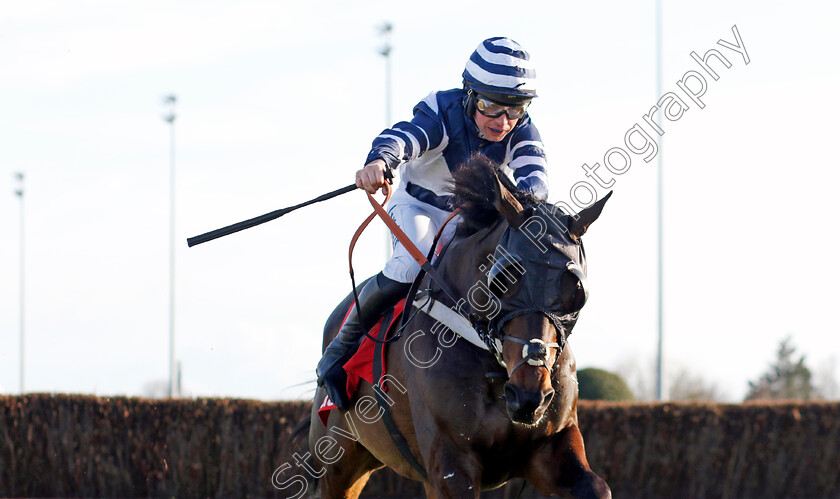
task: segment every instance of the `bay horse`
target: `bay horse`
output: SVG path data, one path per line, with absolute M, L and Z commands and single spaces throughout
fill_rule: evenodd
M 609 195 L 573 216 L 518 190 L 499 167 L 479 160 L 454 172 L 453 199 L 462 219 L 450 243 L 435 264 L 450 290 L 461 298 L 457 304 L 444 293 L 440 285 L 426 277 L 418 294 L 442 303 L 467 318 L 487 344 L 486 350 L 454 335 L 449 327 L 414 307 L 398 341 L 385 344 L 387 374 L 374 386 L 362 382 L 348 411 L 332 410 L 324 426 L 316 413 L 327 395 L 321 387 L 316 391 L 310 423 L 308 464 L 321 498 L 357 498 L 373 471 L 386 465 L 402 476 L 423 482 L 428 498 L 478 498 L 480 491 L 499 487 L 512 478 L 523 478 L 542 494 L 570 494 L 576 498 L 610 498 L 612 493 L 604 480 L 591 471 L 586 458 L 576 410 L 578 389 L 574 356 L 566 340 L 586 300 L 585 257 L 580 237 L 599 215 Z M 326 321 L 324 347 L 336 334 L 352 301 L 351 293 Z M 401 436 L 391 437 L 383 414 L 388 408 L 393 426 Z M 377 396 L 388 405 L 373 402 Z M 402 439 L 402 452 L 395 442 Z

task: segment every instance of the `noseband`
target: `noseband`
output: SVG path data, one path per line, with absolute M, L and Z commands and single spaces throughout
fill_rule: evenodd
M 551 366 L 548 361 L 549 349 L 556 348 L 559 356 L 566 344 L 566 337 L 572 327 L 565 327 L 576 320 L 576 311 L 562 315 L 555 312 L 556 301 L 544 299 L 547 290 L 541 280 L 534 283 L 522 282 L 526 292 L 519 298 L 514 298 L 507 303 L 507 311 L 482 321 L 475 315 L 470 318 L 474 326 L 478 326 L 477 322 L 485 322 L 488 343 L 501 366 L 508 368 L 502 357 L 502 346 L 504 341 L 511 341 L 523 345 L 522 358 L 511 370 L 509 376 L 526 363 L 533 366 L 542 366 L 551 374 Z M 499 289 L 505 292 L 508 286 L 516 283 L 527 274 L 525 253 L 536 251 L 531 246 L 523 245 L 514 238 L 509 226 L 503 234 L 491 260 L 492 266 L 487 275 L 487 288 L 492 289 Z M 525 340 L 504 334 L 503 330 L 508 321 L 520 316 L 534 313 L 541 314 L 549 319 L 556 329 L 556 342 L 547 343 L 540 339 Z M 567 261 L 564 268 L 555 261 L 548 260 L 549 266 L 545 271 L 556 272 L 568 272 L 575 276 L 583 293 L 583 304 L 586 300 L 587 290 L 585 274 L 580 266 L 573 261 Z M 502 242 L 512 242 L 506 249 Z M 542 270 L 532 270 L 539 274 Z M 517 250 L 526 252 L 518 254 Z M 502 302 L 509 301 L 505 297 Z
M 496 358 L 502 365 L 506 365 L 502 358 L 502 344 L 506 341 L 522 344 L 522 359 L 510 370 L 510 376 L 525 363 L 534 366 L 543 366 L 551 375 L 551 366 L 548 362 L 549 348 L 556 348 L 558 357 L 566 346 L 566 329 L 563 325 L 563 317 L 544 309 L 524 309 L 522 310 L 515 310 L 504 315 L 498 319 L 490 321 L 490 335 L 494 340 L 494 348 L 496 352 Z M 547 343 L 538 338 L 527 340 L 504 334 L 501 329 L 513 318 L 532 313 L 541 313 L 549 319 L 557 332 L 557 342 Z
M 548 348 L 558 348 L 558 353 L 562 351 L 560 346 L 557 342 L 547 343 L 537 338 L 528 341 L 509 336 L 503 336 L 503 341 L 512 341 L 518 343 L 523 344 L 522 359 L 512 368 L 510 376 L 521 366 L 526 363 L 533 366 L 543 366 L 548 371 L 550 376 L 551 371 L 551 367 L 548 362 Z
M 570 314 L 560 315 L 548 309 L 534 306 L 516 309 L 486 322 L 487 327 L 486 340 L 500 365 L 507 367 L 502 357 L 503 341 L 511 341 L 523 345 L 522 358 L 513 368 L 510 372 L 509 377 L 520 367 L 526 363 L 533 366 L 543 366 L 551 374 L 551 366 L 548 361 L 549 348 L 557 348 L 558 357 L 565 347 L 569 329 L 563 324 L 574 320 L 576 314 Z M 503 329 L 507 322 L 514 318 L 531 313 L 539 313 L 548 318 L 555 327 L 557 342 L 547 343 L 540 339 L 523 340 L 503 333 Z M 506 253 L 504 259 L 500 258 L 495 263 L 488 277 L 489 282 L 497 275 L 504 272 L 504 265 L 514 261 L 521 266 L 522 258 L 514 254 Z M 572 273 L 585 285 L 585 275 L 578 265 L 570 261 L 567 265 L 568 271 Z M 477 315 L 473 315 L 470 322 L 481 332 Z
M 566 324 L 576 321 L 577 311 L 563 315 L 558 314 L 546 308 L 530 306 L 515 309 L 502 315 L 487 319 L 474 312 L 469 314 L 467 322 L 461 314 L 457 304 L 452 315 L 448 307 L 437 308 L 434 300 L 430 295 L 434 291 L 430 288 L 419 294 L 416 289 L 426 269 L 424 265 L 408 295 L 415 297 L 414 307 L 425 312 L 452 331 L 476 345 L 487 349 L 493 354 L 499 364 L 506 370 L 507 366 L 502 354 L 504 340 L 522 344 L 522 358 L 507 375 L 508 379 L 520 367 L 526 363 L 536 367 L 544 367 L 551 376 L 553 366 L 548 362 L 550 348 L 557 348 L 558 359 L 566 345 L 569 329 Z M 533 313 L 540 313 L 549 319 L 555 327 L 557 342 L 547 342 L 537 338 L 525 340 L 504 334 L 502 331 L 507 322 L 519 316 Z M 519 267 L 524 274 L 525 269 L 522 265 L 523 259 L 514 253 L 503 251 L 497 257 L 490 260 L 494 263 L 487 274 L 489 286 L 499 274 L 509 275 L 508 267 Z M 587 294 L 585 274 L 577 264 L 571 261 L 566 264 L 567 270 L 576 276 L 583 285 L 585 303 Z M 433 281 L 445 292 L 448 291 L 435 275 L 431 275 Z M 406 314 L 411 307 L 406 307 L 400 331 L 410 320 L 406 320 Z M 430 259 L 443 228 L 441 227 L 430 252 Z M 439 260 L 447 250 L 452 238 L 438 255 Z M 425 293 L 427 300 L 421 303 L 418 298 Z M 446 293 L 456 304 L 461 302 Z
M 567 330 L 562 323 L 572 318 L 570 314 L 562 316 L 545 309 L 522 309 L 510 312 L 499 318 L 495 318 L 489 322 L 489 328 L 482 327 L 481 321 L 474 314 L 470 317 L 474 327 L 488 345 L 501 366 L 508 368 L 502 356 L 503 342 L 509 341 L 523 345 L 522 352 L 522 359 L 513 367 L 508 376 L 512 376 L 517 369 L 526 363 L 533 366 L 543 366 L 551 374 L 551 365 L 548 361 L 550 348 L 556 348 L 558 356 L 565 349 Z M 537 338 L 526 340 L 501 333 L 502 329 L 507 322 L 516 317 L 531 313 L 542 313 L 551 321 L 557 332 L 557 342 L 546 342 Z

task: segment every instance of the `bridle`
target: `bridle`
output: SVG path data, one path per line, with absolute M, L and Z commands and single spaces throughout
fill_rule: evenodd
M 573 313 L 561 316 L 551 311 L 540 308 L 525 308 L 511 311 L 499 317 L 495 317 L 489 321 L 478 318 L 477 314 L 471 314 L 470 319 L 473 326 L 488 346 L 498 362 L 505 369 L 507 365 L 502 356 L 504 342 L 508 341 L 522 345 L 522 359 L 512 367 L 508 375 L 509 378 L 520 367 L 526 364 L 537 367 L 544 367 L 551 376 L 553 366 L 549 361 L 550 348 L 557 349 L 557 359 L 565 348 L 567 341 L 568 329 L 564 324 L 574 320 Z M 554 326 L 557 333 L 555 342 L 546 342 L 538 338 L 527 340 L 502 333 L 504 325 L 514 318 L 533 313 L 540 313 L 547 317 Z
M 523 345 L 522 350 L 522 358 L 511 370 L 508 377 L 525 364 L 546 369 L 551 376 L 553 366 L 549 362 L 550 349 L 557 349 L 556 362 L 565 347 L 570 329 L 566 325 L 576 320 L 577 312 L 562 315 L 542 307 L 525 307 L 514 309 L 488 320 L 482 318 L 476 313 L 469 314 L 469 324 L 503 368 L 508 368 L 502 356 L 503 342 L 508 341 Z M 350 249 L 351 261 L 354 243 L 365 226 L 377 215 L 383 220 L 395 236 L 409 251 L 421 267 L 421 271 L 411 288 L 408 296 L 417 296 L 419 285 L 425 272 L 445 295 L 454 303 L 458 303 L 453 293 L 430 262 L 433 253 L 445 226 L 456 215 L 457 211 L 450 216 L 438 231 L 428 257 L 424 257 L 386 212 L 383 207 L 390 197 L 390 189 L 386 189 L 386 201 L 378 205 L 370 194 L 367 194 L 374 211 L 365 221 L 355 235 Z M 546 342 L 537 338 L 527 340 L 504 334 L 503 329 L 507 322 L 517 317 L 538 312 L 548 318 L 556 329 L 556 342 Z M 397 335 L 385 340 L 368 337 L 377 343 L 385 343 L 398 340 L 402 334 L 402 330 L 410 321 L 408 314 L 411 307 L 406 306 L 403 315 L 402 325 Z M 585 277 L 580 267 L 570 261 L 566 267 L 584 283 Z M 488 275 L 490 279 L 502 272 L 502 268 L 495 268 L 502 262 L 496 261 Z M 458 328 L 438 318 L 445 325 L 457 333 Z M 351 262 L 350 271 L 355 291 L 355 284 Z M 449 245 L 447 244 L 439 255 L 438 262 Z M 428 300 L 434 300 L 429 295 Z
M 523 345 L 522 350 L 522 359 L 514 365 L 509 374 L 510 377 L 520 367 L 526 364 L 538 367 L 544 367 L 551 376 L 552 366 L 549 362 L 549 353 L 552 348 L 557 350 L 556 362 L 566 345 L 568 335 L 577 318 L 578 312 L 561 314 L 536 304 L 532 301 L 520 302 L 517 305 L 487 320 L 481 320 L 476 313 L 471 316 L 471 322 L 487 331 L 483 336 L 490 345 L 500 365 L 508 368 L 502 357 L 503 342 L 508 341 Z M 556 341 L 549 342 L 536 338 L 528 340 L 515 337 L 504 333 L 504 327 L 512 319 L 529 314 L 541 314 L 551 322 L 556 332 Z M 497 250 L 492 267 L 488 273 L 488 287 L 493 287 L 494 280 L 503 274 L 513 278 L 512 270 L 518 269 L 522 277 L 525 273 L 522 256 L 507 250 L 503 251 Z M 572 261 L 568 261 L 565 269 L 576 277 L 583 291 L 584 303 L 588 294 L 585 274 L 580 266 Z

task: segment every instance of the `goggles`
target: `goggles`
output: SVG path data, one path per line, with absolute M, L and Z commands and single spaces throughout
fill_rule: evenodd
M 525 116 L 530 101 L 523 104 L 510 106 L 499 104 L 479 94 L 476 94 L 476 109 L 483 115 L 490 118 L 495 118 L 505 114 L 508 119 L 513 120 L 519 119 Z

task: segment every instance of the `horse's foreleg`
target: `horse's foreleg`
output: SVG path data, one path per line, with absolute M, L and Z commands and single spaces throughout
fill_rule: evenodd
M 319 481 L 319 497 L 322 499 L 355 499 L 359 497 L 373 470 L 370 470 L 358 477 L 353 481 L 337 475 L 329 475 L 326 480 Z
M 305 470 L 317 481 L 318 495 L 321 499 L 355 499 L 359 497 L 372 472 L 383 466 L 372 454 L 357 441 L 358 437 L 346 425 L 347 419 L 342 417 L 342 412 L 334 410 L 328 420 L 329 429 L 323 426 L 317 414 L 317 410 L 324 397 L 323 390 L 318 390 L 312 410 L 308 452 L 300 459 L 304 459 L 309 463 Z
M 571 491 L 575 499 L 611 499 L 611 491 L 604 480 L 591 471 L 585 456 L 583 439 L 577 426 L 569 426 L 553 436 L 550 442 L 541 448 L 532 456 L 525 479 L 540 492 L 548 494 L 555 494 Z
M 313 468 L 317 470 L 322 474 L 318 481 L 319 498 L 324 499 L 354 499 L 358 498 L 370 477 L 371 473 L 382 466 L 370 453 L 359 444 L 350 442 L 340 444 L 343 452 L 339 459 L 322 462 L 315 456 L 313 460 Z
M 478 498 L 480 490 L 479 486 L 481 469 L 476 459 L 460 450 L 450 449 L 448 445 L 440 443 L 438 438 L 434 449 L 427 461 L 427 481 L 425 485 L 426 493 L 429 498 L 442 499 L 459 499 Z

